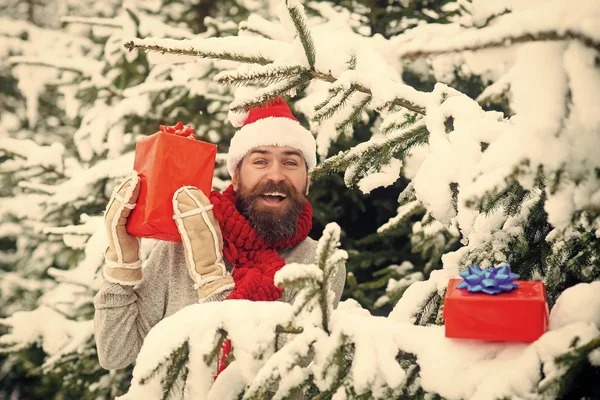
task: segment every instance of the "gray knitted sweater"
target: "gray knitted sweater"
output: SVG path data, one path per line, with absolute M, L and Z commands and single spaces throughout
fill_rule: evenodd
M 198 302 L 197 292 L 193 287 L 193 282 L 186 267 L 183 247 L 181 243 L 169 242 L 159 242 L 153 250 L 144 266 L 142 282 L 136 287 L 122 286 L 105 280 L 94 299 L 95 313 L 95 337 L 100 365 L 106 369 L 116 369 L 123 368 L 134 362 L 149 330 L 161 320 L 187 306 Z M 317 242 L 309 237 L 295 247 L 281 251 L 279 254 L 289 263 L 298 263 L 309 264 L 315 262 Z M 332 288 L 336 295 L 334 307 L 339 303 L 345 282 L 346 270 L 342 268 L 332 280 Z M 297 292 L 284 291 L 280 301 L 291 303 Z

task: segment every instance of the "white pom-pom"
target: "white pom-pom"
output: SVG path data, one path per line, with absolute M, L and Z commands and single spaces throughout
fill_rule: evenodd
M 229 110 L 228 115 L 228 119 L 232 125 L 236 128 L 239 128 L 243 126 L 248 117 L 249 113 L 247 112 L 241 112 Z

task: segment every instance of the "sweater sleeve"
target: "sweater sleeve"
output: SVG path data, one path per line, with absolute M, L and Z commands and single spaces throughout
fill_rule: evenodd
M 171 261 L 172 245 L 168 242 L 159 242 L 151 253 L 144 267 L 142 282 L 136 287 L 124 286 L 104 280 L 99 291 L 94 298 L 95 315 L 94 320 L 95 337 L 99 361 L 101 366 L 106 369 L 117 369 L 124 368 L 134 362 L 149 330 L 165 316 L 167 289 L 166 282 L 157 275 L 168 266 Z

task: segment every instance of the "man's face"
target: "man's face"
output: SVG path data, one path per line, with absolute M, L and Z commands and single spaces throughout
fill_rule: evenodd
M 301 152 L 291 147 L 262 146 L 253 149 L 243 158 L 234 174 L 232 183 L 236 192 L 236 201 L 239 211 L 249 219 L 255 229 L 267 242 L 271 243 L 285 239 L 292 236 L 296 233 L 298 218 L 306 200 L 310 181 L 307 175 L 306 163 Z

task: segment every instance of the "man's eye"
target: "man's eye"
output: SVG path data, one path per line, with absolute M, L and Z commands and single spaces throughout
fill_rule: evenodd
M 257 160 L 253 162 L 255 163 L 253 164 L 262 165 L 266 164 L 267 163 L 263 160 Z
M 297 162 L 293 161 L 288 161 L 283 164 L 287 165 L 292 166 L 297 166 L 298 164 Z

